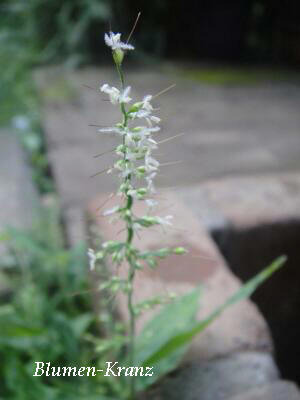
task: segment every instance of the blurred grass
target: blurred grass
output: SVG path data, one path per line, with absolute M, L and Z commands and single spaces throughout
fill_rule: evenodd
M 285 69 L 259 68 L 227 66 L 214 66 L 206 67 L 186 67 L 179 71 L 179 74 L 189 79 L 191 79 L 200 83 L 204 83 L 209 85 L 232 86 L 239 86 L 237 85 L 248 86 L 269 82 L 282 82 L 295 81 L 300 83 L 300 73 L 297 71 L 292 71 Z
M 35 181 L 41 193 L 54 191 L 47 157 L 40 114 L 40 103 L 33 76 L 33 72 L 36 67 L 53 62 L 60 62 L 71 67 L 77 66 L 90 59 L 92 53 L 89 42 L 95 27 L 101 27 L 112 15 L 111 4 L 110 0 L 67 0 L 63 2 L 56 0 L 47 1 L 43 0 L 4 0 L 0 5 L 0 83 L 1 87 L 0 96 L 1 109 L 0 114 L 0 127 L 7 127 L 18 132 L 22 143 L 28 152 L 33 169 Z M 51 87 L 48 97 L 63 100 L 70 95 L 67 87 Z
M 69 102 L 70 100 L 75 98 L 77 93 L 75 89 L 65 78 L 61 78 L 52 84 L 45 87 L 46 88 L 41 88 L 40 93 L 41 96 L 45 101 L 50 102 L 54 102 L 57 104 Z
M 102 399 L 102 395 L 111 392 L 111 382 L 101 375 L 94 377 L 81 377 L 79 385 L 78 378 L 50 377 L 33 377 L 36 361 L 51 362 L 52 366 L 98 366 L 102 359 L 95 353 L 93 337 L 100 342 L 99 335 L 100 323 L 96 313 L 92 313 L 91 295 L 87 267 L 85 245 L 80 245 L 72 250 L 66 249 L 59 219 L 59 212 L 55 206 L 44 210 L 31 231 L 23 231 L 10 228 L 5 233 L 0 235 L 0 240 L 4 242 L 9 251 L 0 261 L 1 284 L 0 289 L 0 371 L 1 391 L 0 398 L 7 400 L 59 400 L 63 399 L 78 400 L 83 398 L 87 400 Z

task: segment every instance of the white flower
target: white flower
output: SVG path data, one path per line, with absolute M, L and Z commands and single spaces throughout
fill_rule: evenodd
M 132 99 L 128 96 L 130 92 L 131 88 L 129 85 L 128 87 L 124 89 L 124 91 L 120 94 L 119 99 L 119 103 L 129 103 L 131 100 Z
M 121 35 L 120 33 L 114 34 L 113 32 L 109 32 L 109 34 L 106 33 L 104 37 L 104 38 L 106 45 L 112 48 L 112 50 L 122 49 L 125 50 L 134 50 L 134 47 L 131 45 L 121 42 Z
M 155 123 L 158 123 L 162 120 L 158 117 L 156 116 L 151 116 L 147 119 L 146 117 L 148 123 L 149 123 L 150 126 L 152 126 L 151 120 L 152 121 Z
M 131 89 L 130 85 L 122 91 L 124 92 L 120 92 L 117 88 L 109 86 L 108 84 L 105 84 L 100 87 L 100 91 L 101 91 L 109 95 L 111 103 L 115 105 L 115 104 L 120 103 L 128 103 L 132 100 L 131 99 L 128 95 Z
M 136 112 L 131 114 L 131 116 L 133 119 L 138 118 L 145 118 L 150 116 L 150 111 L 149 111 L 142 109 Z
M 158 147 L 158 143 L 153 139 L 151 138 L 147 138 L 148 146 L 153 149 L 156 149 Z
M 156 217 L 156 218 L 159 223 L 159 224 L 167 226 L 171 226 L 172 224 L 172 222 L 170 222 L 173 218 L 173 216 L 172 215 L 168 215 L 164 217 Z
M 147 180 L 147 186 L 148 184 L 147 188 L 149 192 L 154 193 L 155 193 L 155 188 L 153 184 L 153 180 L 156 176 L 157 174 L 156 172 L 152 172 L 152 173 L 145 177 L 146 182 Z
M 146 199 L 145 201 L 148 207 L 151 208 L 155 207 L 158 203 L 158 202 L 152 199 Z
M 108 94 L 110 98 L 111 103 L 113 104 L 117 104 L 120 96 L 120 92 L 117 88 L 113 87 L 111 87 L 107 84 L 105 84 L 101 86 L 100 90 L 103 92 Z
M 135 145 L 135 141 L 133 139 L 134 134 L 131 132 L 127 132 L 125 136 L 125 144 L 128 146 L 133 146 Z
M 95 268 L 95 264 L 97 257 L 96 259 L 96 255 L 93 249 L 89 248 L 87 253 L 89 260 L 90 270 L 94 270 Z
M 103 133 L 115 133 L 122 134 L 123 132 L 120 128 L 116 127 L 109 127 L 105 128 L 102 128 L 98 129 L 98 132 Z
M 135 222 L 136 223 L 133 223 L 132 227 L 135 232 L 141 230 L 142 228 L 142 227 L 139 223 Z
M 145 167 L 147 172 L 152 172 L 157 170 L 159 166 L 159 162 L 152 157 L 150 155 L 146 154 L 145 159 Z
M 130 149 L 127 150 L 126 157 L 127 160 L 134 161 L 138 159 L 141 155 L 138 151 L 138 149 L 137 147 L 137 151 L 131 151 L 131 149 Z M 132 150 L 136 150 L 134 149 L 132 149 Z
M 139 126 L 141 127 L 136 127 L 134 131 L 134 136 L 141 138 L 139 139 L 141 140 L 147 138 L 148 141 L 153 140 L 150 136 L 152 132 L 158 132 L 160 129 L 160 127 L 156 126 L 157 127 L 153 127 Z
M 154 116 L 150 117 L 151 120 L 156 123 L 158 123 L 162 120 L 160 118 L 156 116 Z
M 133 168 L 127 168 L 123 170 L 120 175 L 122 178 L 126 178 L 133 173 L 134 169 L 133 171 Z
M 157 123 L 158 123 L 162 120 L 159 117 L 151 115 L 151 109 L 141 108 L 141 109 L 135 112 L 130 113 L 130 118 L 133 119 L 139 118 L 140 119 L 145 118 L 147 122 L 150 127 L 152 126 L 152 122 Z
M 146 110 L 147 111 L 151 112 L 153 109 L 152 104 L 151 106 L 150 102 L 152 99 L 152 95 L 147 95 L 143 98 L 142 103 L 142 108 Z
M 147 129 L 147 131 L 153 133 L 151 132 L 156 132 L 160 131 L 160 127 L 158 126 L 154 127 L 148 127 L 144 129 Z
M 102 215 L 104 216 L 108 216 L 113 214 L 117 212 L 119 210 L 119 206 L 114 206 L 116 207 L 113 207 L 110 209 L 105 210 Z

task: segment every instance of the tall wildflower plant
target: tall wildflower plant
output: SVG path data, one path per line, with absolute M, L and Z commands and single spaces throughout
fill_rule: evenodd
M 126 241 L 108 241 L 102 244 L 102 251 L 95 253 L 92 249 L 88 251 L 92 270 L 97 260 L 103 260 L 109 256 L 112 263 L 119 265 L 124 262 L 128 263 L 129 268 L 126 282 L 120 280 L 115 276 L 113 280 L 114 286 L 124 290 L 127 296 L 127 302 L 130 318 L 128 332 L 128 364 L 133 367 L 135 360 L 135 327 L 138 310 L 133 303 L 133 297 L 134 283 L 136 271 L 142 269 L 145 263 L 152 268 L 156 266 L 158 257 L 163 258 L 170 254 L 183 255 L 186 251 L 183 247 L 169 248 L 164 248 L 149 252 L 141 251 L 132 244 L 137 231 L 158 225 L 167 226 L 172 224 L 172 216 L 150 216 L 157 203 L 153 198 L 155 191 L 154 180 L 158 172 L 160 164 L 152 155 L 159 145 L 152 135 L 160 130 L 159 124 L 160 118 L 154 114 L 154 109 L 152 105 L 153 95 L 146 95 L 139 101 L 133 103 L 130 95 L 131 87 L 125 85 L 125 80 L 122 68 L 122 64 L 126 51 L 134 50 L 133 45 L 121 42 L 121 34 L 111 32 L 105 35 L 105 42 L 112 51 L 112 55 L 120 81 L 120 88 L 113 87 L 106 83 L 100 87 L 100 91 L 107 94 L 112 105 L 119 106 L 122 120 L 111 127 L 98 129 L 100 133 L 108 133 L 117 134 L 120 138 L 120 143 L 115 149 L 115 153 L 119 158 L 107 172 L 109 173 L 116 172 L 120 179 L 120 186 L 118 192 L 121 198 L 121 204 L 103 212 L 103 216 L 115 216 L 124 223 L 127 233 Z M 138 218 L 133 211 L 134 201 L 144 201 L 149 210 L 148 214 Z M 134 398 L 135 388 L 135 380 L 131 378 L 131 397 Z M 157 303 L 158 299 L 152 302 Z
M 120 108 L 121 121 L 110 127 L 98 129 L 101 134 L 117 134 L 120 138 L 120 143 L 114 150 L 119 158 L 107 172 L 118 174 L 120 181 L 118 192 L 120 204 L 103 212 L 103 216 L 113 216 L 124 224 L 127 235 L 124 241 L 109 240 L 103 243 L 99 252 L 89 248 L 88 254 L 91 270 L 95 269 L 97 262 L 102 266 L 104 262 L 118 266 L 128 263 L 128 272 L 126 280 L 115 275 L 101 285 L 101 289 L 108 289 L 115 293 L 120 290 L 126 295 L 129 318 L 126 340 L 127 355 L 123 361 L 129 367 L 129 372 L 125 374 L 125 390 L 118 394 L 119 398 L 135 400 L 137 391 L 145 390 L 162 376 L 175 368 L 178 364 L 192 338 L 203 330 L 219 316 L 225 309 L 238 301 L 251 295 L 256 288 L 284 263 L 284 257 L 280 258 L 248 282 L 236 293 L 204 320 L 196 321 L 199 299 L 202 292 L 199 288 L 166 304 L 144 328 L 140 335 L 136 335 L 136 318 L 141 311 L 162 303 L 165 299 L 155 298 L 140 304 L 133 304 L 133 294 L 136 271 L 146 267 L 155 268 L 158 260 L 172 254 L 182 255 L 187 252 L 183 247 L 163 248 L 152 251 L 144 251 L 137 248 L 133 243 L 136 232 L 158 225 L 167 226 L 172 224 L 172 215 L 155 216 L 154 210 L 157 203 L 154 199 L 155 189 L 154 180 L 159 170 L 160 163 L 151 155 L 158 147 L 158 142 L 153 138 L 153 134 L 159 131 L 160 118 L 154 115 L 155 110 L 152 105 L 153 95 L 147 95 L 135 103 L 130 96 L 131 87 L 126 85 L 122 69 L 122 65 L 126 52 L 135 50 L 132 44 L 121 42 L 121 34 L 111 32 L 105 35 L 105 43 L 111 48 L 113 61 L 120 79 L 120 89 L 106 83 L 100 86 L 100 91 L 107 94 L 112 105 Z M 136 201 L 143 201 L 149 209 L 145 216 L 136 216 L 132 207 Z M 149 377 L 135 374 L 133 367 L 141 369 L 152 366 L 153 375 Z

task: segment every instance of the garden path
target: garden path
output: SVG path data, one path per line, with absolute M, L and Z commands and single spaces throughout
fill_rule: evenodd
M 158 92 L 175 82 L 176 87 L 157 98 L 153 105 L 159 108 L 158 114 L 162 119 L 162 130 L 158 135 L 158 141 L 184 132 L 184 135 L 161 145 L 158 157 L 162 163 L 177 161 L 180 163 L 162 167 L 161 176 L 158 180 L 158 186 L 167 187 L 193 185 L 208 179 L 228 176 L 298 171 L 300 167 L 300 115 L 299 111 L 300 99 L 300 87 L 293 83 L 267 83 L 249 86 L 212 86 L 201 84 L 187 78 L 173 70 L 167 71 L 148 67 L 125 71 L 128 85 L 133 87 L 133 98 L 139 98 L 145 94 Z M 38 72 L 37 78 L 45 106 L 43 118 L 48 145 L 48 149 L 59 194 L 65 211 L 74 222 L 79 210 L 85 206 L 86 202 L 100 192 L 112 192 L 117 184 L 105 173 L 92 178 L 89 176 L 110 166 L 113 159 L 112 153 L 96 159 L 92 156 L 111 149 L 117 140 L 105 134 L 101 136 L 91 124 L 108 126 L 119 120 L 118 109 L 112 107 L 102 94 L 83 85 L 87 85 L 96 89 L 103 83 L 118 84 L 115 70 L 105 67 L 99 68 L 87 68 L 73 73 L 57 68 L 48 69 Z

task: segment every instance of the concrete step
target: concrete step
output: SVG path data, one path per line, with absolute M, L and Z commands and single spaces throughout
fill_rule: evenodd
M 1 130 L 0 135 L 0 202 L 1 206 L 0 211 L 0 232 L 9 226 L 20 228 L 29 228 L 35 216 L 35 213 L 39 204 L 39 199 L 37 191 L 33 183 L 31 170 L 20 142 L 14 132 Z M 5 254 L 5 246 L 0 243 L 0 255 Z

